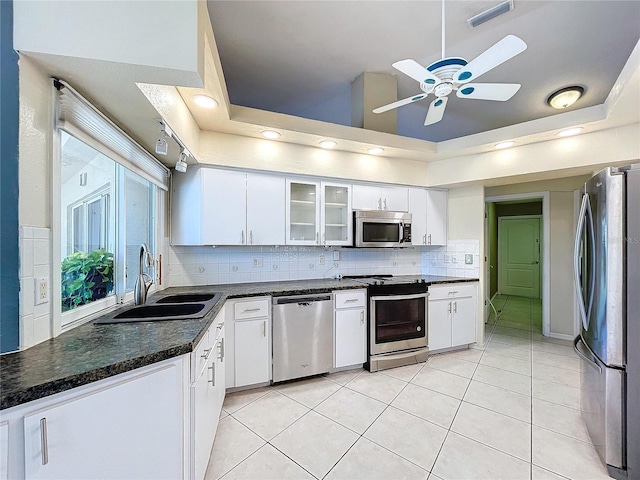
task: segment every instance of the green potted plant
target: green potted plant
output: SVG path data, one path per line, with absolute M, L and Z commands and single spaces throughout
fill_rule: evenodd
M 62 265 L 62 311 L 67 311 L 107 296 L 113 289 L 113 273 L 114 265 L 113 254 L 105 251 L 105 249 L 97 249 L 88 254 L 80 251 L 72 253 L 63 260 Z

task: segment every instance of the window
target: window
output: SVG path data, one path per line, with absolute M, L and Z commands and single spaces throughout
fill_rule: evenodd
M 113 295 L 116 302 L 134 289 L 139 267 L 138 258 L 140 245 L 145 242 L 154 252 L 154 210 L 155 186 L 147 180 L 132 172 L 80 140 L 62 130 L 61 134 L 61 204 L 62 208 L 61 275 L 62 280 L 61 297 L 62 313 L 101 301 L 112 304 L 108 299 Z
M 54 333 L 83 321 L 88 316 L 133 299 L 133 291 L 139 272 L 139 255 L 141 244 L 146 243 L 157 261 L 156 236 L 162 225 L 157 225 L 156 206 L 164 204 L 164 192 L 168 187 L 169 171 L 65 82 L 53 80 L 57 90 L 56 119 L 54 145 L 57 146 L 54 180 L 57 194 L 53 201 L 54 257 L 54 273 L 61 283 L 51 283 L 55 302 L 61 302 L 54 310 Z M 144 269 L 156 281 L 155 268 Z

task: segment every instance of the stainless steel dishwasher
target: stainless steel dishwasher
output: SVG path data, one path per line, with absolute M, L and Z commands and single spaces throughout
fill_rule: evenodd
M 333 360 L 333 307 L 332 294 L 314 294 L 279 297 L 274 297 L 272 314 L 273 330 L 273 382 L 279 382 L 328 372 L 332 368 Z

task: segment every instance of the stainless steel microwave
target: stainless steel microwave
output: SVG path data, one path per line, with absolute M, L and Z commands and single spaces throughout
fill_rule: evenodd
M 354 247 L 408 247 L 412 245 L 411 240 L 411 213 L 373 210 L 356 210 L 354 213 Z

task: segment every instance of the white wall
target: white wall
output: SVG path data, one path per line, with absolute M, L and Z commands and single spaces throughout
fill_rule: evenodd
M 448 195 L 448 241 L 462 240 L 467 241 L 473 240 L 478 242 L 478 252 L 484 252 L 484 186 L 472 186 L 470 187 L 454 188 L 449 190 Z M 485 283 L 483 275 L 479 275 L 478 303 L 477 308 L 477 341 L 480 345 L 484 344 L 484 313 Z M 484 272 L 484 256 L 480 256 L 479 261 L 479 272 Z
M 49 78 L 27 58 L 21 57 L 19 61 L 20 73 L 19 78 L 20 100 L 19 149 L 19 209 L 20 293 L 20 349 L 24 349 L 48 339 L 52 336 L 51 323 L 51 301 L 36 306 L 34 300 L 34 278 L 51 278 L 51 145 L 53 118 L 52 105 L 52 87 Z M 50 299 L 52 289 L 50 284 Z

